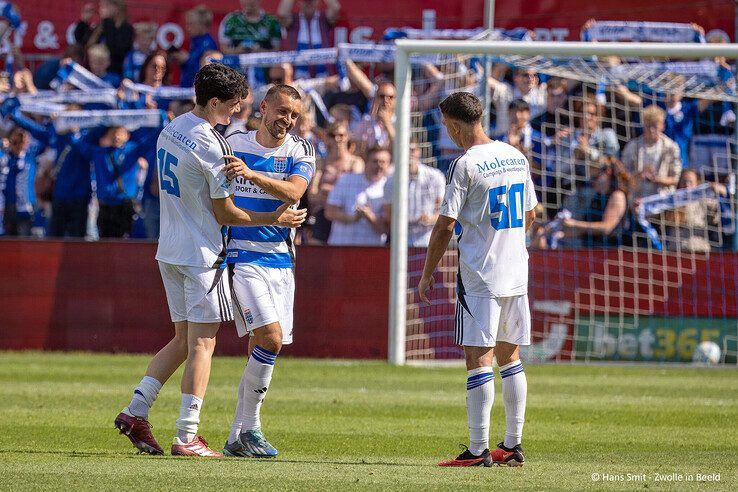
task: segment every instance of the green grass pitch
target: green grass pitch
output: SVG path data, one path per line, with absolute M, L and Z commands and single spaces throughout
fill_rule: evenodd
M 447 469 L 435 464 L 458 453 L 458 444 L 467 442 L 465 403 L 465 371 L 461 368 L 393 367 L 381 362 L 352 362 L 280 358 L 262 413 L 265 434 L 281 453 L 272 461 L 231 458 L 216 460 L 137 455 L 128 440 L 113 430 L 112 420 L 128 400 L 148 362 L 149 356 L 0 352 L 0 489 L 272 490 L 277 489 L 306 490 L 519 490 L 569 490 L 702 489 L 738 490 L 738 371 L 666 367 L 527 365 L 529 392 L 524 438 L 527 461 L 523 468 Z M 201 432 L 215 449 L 222 449 L 230 424 L 244 359 L 216 357 L 202 416 Z M 179 404 L 179 372 L 165 387 L 151 414 L 154 434 L 168 452 Z M 504 411 L 500 383 L 496 378 L 496 398 L 492 413 L 491 444 L 501 441 L 504 431 Z

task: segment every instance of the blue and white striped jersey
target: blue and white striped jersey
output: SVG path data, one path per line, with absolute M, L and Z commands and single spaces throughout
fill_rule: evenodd
M 292 176 L 299 176 L 310 183 L 316 169 L 315 152 L 311 144 L 302 138 L 289 134 L 281 146 L 274 148 L 263 147 L 256 140 L 256 131 L 243 132 L 237 131 L 225 137 L 236 156 L 243 160 L 250 169 L 274 179 L 285 180 Z M 292 268 L 294 264 L 294 240 L 295 230 L 276 226 L 261 226 L 257 227 L 232 227 L 228 249 L 227 262 L 232 263 L 250 263 L 273 268 Z M 261 188 L 239 176 L 236 181 L 234 189 L 234 202 L 238 207 L 257 212 L 269 212 L 277 209 L 283 202 L 269 194 Z

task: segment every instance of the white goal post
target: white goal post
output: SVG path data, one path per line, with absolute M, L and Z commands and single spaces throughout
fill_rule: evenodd
M 644 57 L 679 59 L 694 59 L 724 57 L 734 60 L 738 58 L 738 44 L 635 43 L 548 42 L 470 41 L 413 40 L 398 40 L 396 44 L 395 70 L 396 108 L 395 138 L 393 152 L 395 166 L 391 232 L 389 322 L 388 359 L 391 364 L 405 364 L 408 278 L 407 273 L 408 248 L 407 243 L 409 169 L 410 118 L 411 108 L 411 56 L 425 54 L 474 55 L 490 56 L 501 55 L 580 57 L 595 56 Z

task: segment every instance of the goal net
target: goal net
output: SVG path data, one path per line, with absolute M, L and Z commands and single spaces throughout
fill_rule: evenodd
M 734 47 L 732 57 L 717 56 L 704 44 L 688 45 L 690 51 L 666 55 L 653 44 L 630 44 L 621 56 L 595 53 L 600 47 L 590 43 L 591 53 L 571 53 L 571 43 L 546 43 L 547 56 L 510 52 L 529 43 L 507 43 L 505 55 L 480 48 L 481 41 L 409 43 L 412 102 L 398 105 L 398 121 L 409 108 L 408 133 L 398 132 L 398 145 L 406 145 L 409 137 L 421 150 L 421 162 L 444 171 L 460 153 L 442 127 L 437 103 L 453 91 L 464 90 L 483 96 L 486 72 L 489 89 L 490 135 L 517 147 L 528 156 L 538 198 L 537 219 L 528 234 L 530 261 L 529 293 L 533 342 L 521 352 L 524 359 L 538 361 L 692 361 L 699 343 L 707 341 L 719 345 L 721 362 L 735 364 L 738 347 L 738 315 L 736 308 L 738 261 L 735 244 L 736 105 Z M 462 359 L 464 351 L 454 343 L 454 318 L 456 298 L 457 253 L 454 240 L 437 271 L 431 305 L 421 304 L 417 289 L 425 257 L 425 248 L 407 248 L 406 281 L 393 281 L 393 310 L 404 300 L 406 317 L 393 316 L 396 346 L 390 341 L 391 353 L 407 362 Z M 403 58 L 398 55 L 398 81 L 403 81 Z M 625 195 L 625 206 L 617 205 L 616 194 Z M 393 244 L 393 260 L 402 247 Z M 397 173 L 406 163 L 400 154 Z

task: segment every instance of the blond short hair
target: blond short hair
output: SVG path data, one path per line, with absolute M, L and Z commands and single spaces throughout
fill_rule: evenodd
M 665 111 L 661 108 L 655 105 L 650 105 L 644 109 L 642 115 L 642 119 L 644 123 L 650 122 L 651 123 L 662 123 L 665 121 L 666 115 Z
M 202 25 L 209 27 L 213 24 L 213 12 L 206 6 L 201 4 L 192 8 L 185 13 L 186 17 L 196 18 Z
M 137 22 L 133 24 L 134 32 L 137 35 L 151 35 L 156 33 L 158 26 L 155 22 L 147 22 L 143 21 L 141 22 Z
M 96 44 L 88 48 L 87 54 L 88 58 L 91 57 L 102 57 L 110 59 L 110 52 L 106 45 L 102 44 Z

